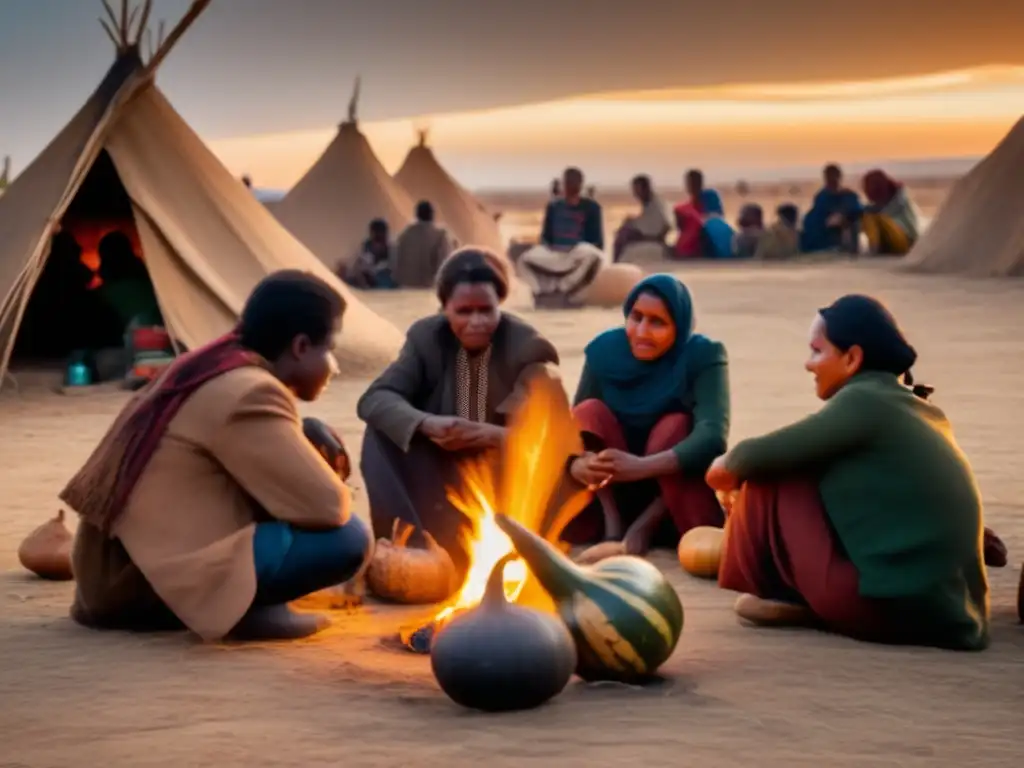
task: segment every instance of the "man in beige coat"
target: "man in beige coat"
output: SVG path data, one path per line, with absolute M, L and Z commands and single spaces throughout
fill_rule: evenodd
M 179 358 L 154 385 L 128 404 L 100 445 L 61 495 L 82 517 L 72 554 L 77 586 L 72 616 L 85 625 L 133 629 L 187 627 L 206 640 L 225 638 L 287 638 L 308 635 L 325 625 L 319 617 L 291 613 L 285 604 L 306 594 L 346 581 L 362 569 L 371 545 L 365 524 L 351 516 L 346 457 L 339 438 L 330 431 L 317 447 L 305 436 L 295 400 L 315 400 L 335 369 L 332 352 L 344 309 L 343 299 L 327 284 L 306 273 L 288 271 L 273 274 L 258 285 L 246 304 L 237 332 Z
M 455 243 L 449 232 L 435 222 L 435 212 L 432 204 L 428 201 L 420 201 L 416 207 L 416 221 L 405 228 L 396 241 L 392 275 L 399 288 L 425 288 L 433 286 L 439 268 L 455 248 Z

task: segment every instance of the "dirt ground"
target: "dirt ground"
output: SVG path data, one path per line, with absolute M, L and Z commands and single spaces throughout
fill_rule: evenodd
M 407 615 L 400 609 L 371 606 L 352 614 L 337 614 L 333 628 L 309 641 L 286 645 L 205 646 L 184 635 L 131 636 L 87 631 L 72 624 L 66 614 L 73 587 L 35 581 L 19 570 L 15 554 L 20 539 L 55 510 L 55 494 L 99 437 L 125 396 L 112 392 L 62 398 L 25 376 L 19 394 L 5 387 L 0 403 L 0 767 L 234 765 L 456 766 L 483 762 L 504 766 L 708 765 L 719 766 L 1024 766 L 1024 627 L 1015 624 L 1014 606 L 1018 569 L 1024 554 L 1024 390 L 1022 386 L 1024 282 L 910 277 L 871 266 L 712 267 L 688 270 L 703 331 L 726 342 L 730 350 L 735 440 L 781 425 L 815 407 L 811 383 L 802 369 L 806 331 L 815 309 L 844 292 L 870 292 L 888 301 L 921 354 L 918 379 L 938 387 L 934 399 L 948 411 L 984 490 L 988 523 L 1006 539 L 1014 567 L 991 572 L 994 621 L 992 648 L 979 654 L 876 647 L 809 631 L 771 631 L 741 627 L 731 610 L 733 596 L 683 574 L 669 553 L 655 557 L 679 590 L 687 613 L 684 635 L 660 686 L 645 689 L 572 683 L 563 694 L 541 710 L 496 716 L 461 711 L 436 688 L 426 658 L 387 649 L 380 643 Z M 614 310 L 557 313 L 522 312 L 559 345 L 569 387 L 579 375 L 582 348 L 594 333 L 620 320 Z M 334 422 L 357 451 L 361 430 L 353 407 L 366 382 L 339 382 L 308 411 Z M 435 305 L 425 293 L 371 297 L 372 304 L 402 327 Z

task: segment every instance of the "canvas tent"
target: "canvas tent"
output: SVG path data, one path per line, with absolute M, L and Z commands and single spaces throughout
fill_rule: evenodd
M 370 222 L 377 217 L 386 220 L 394 236 L 412 221 L 415 205 L 405 191 L 387 172 L 374 153 L 368 141 L 358 128 L 357 111 L 360 86 L 358 77 L 349 107 L 348 119 L 340 125 L 337 135 L 318 159 L 282 200 L 272 206 L 273 214 L 332 270 L 350 262 L 367 236 Z
M 446 227 L 458 241 L 459 245 L 478 245 L 486 247 L 503 256 L 507 247 L 503 243 L 497 222 L 491 212 L 444 169 L 427 143 L 427 131 L 420 131 L 418 144 L 409 151 L 395 178 L 415 201 L 428 200 L 434 207 L 438 222 Z
M 70 122 L 10 185 L 0 200 L 0 379 L 7 370 L 27 305 L 51 255 L 51 244 L 66 212 L 88 191 L 103 201 L 121 194 L 128 202 L 144 258 L 169 333 L 178 344 L 192 349 L 231 329 L 253 285 L 268 274 L 283 268 L 305 269 L 329 281 L 349 303 L 337 353 L 343 372 L 367 373 L 391 360 L 402 342 L 398 330 L 364 306 L 237 181 L 187 125 L 156 86 L 153 77 L 161 60 L 210 1 L 196 0 L 182 20 L 144 63 L 139 44 L 151 7 L 147 1 L 136 25 L 137 6 L 129 15 L 126 0 L 119 21 L 107 6 L 111 22 L 104 27 L 117 46 L 117 58 L 99 85 Z M 113 169 L 108 175 L 117 188 L 95 189 L 94 176 L 101 168 Z M 55 324 L 76 322 L 70 318 L 55 318 Z
M 910 270 L 932 273 L 957 273 L 981 276 L 1024 276 L 1024 118 L 1022 118 L 993 151 L 955 184 L 934 220 L 911 251 L 907 265 Z

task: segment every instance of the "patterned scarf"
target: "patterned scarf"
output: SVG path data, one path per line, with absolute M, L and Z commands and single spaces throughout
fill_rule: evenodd
M 471 360 L 466 350 L 460 347 L 456 357 L 456 416 L 471 421 L 484 422 L 487 416 L 488 381 L 489 365 L 492 349 L 490 345 L 486 350 Z M 475 389 L 473 380 L 476 374 Z

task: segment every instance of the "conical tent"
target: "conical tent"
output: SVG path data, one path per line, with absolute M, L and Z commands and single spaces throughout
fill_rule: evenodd
M 138 26 L 131 29 L 138 7 L 129 14 L 126 0 L 119 23 L 107 8 L 112 24 L 105 27 L 117 46 L 117 58 L 99 86 L 68 124 L 0 196 L 0 377 L 6 372 L 28 301 L 49 257 L 53 235 L 93 167 L 108 157 L 128 198 L 146 263 L 169 334 L 180 345 L 192 349 L 231 329 L 254 285 L 269 273 L 286 268 L 307 270 L 330 282 L 349 304 L 337 351 L 343 372 L 363 374 L 392 360 L 402 341 L 398 330 L 366 307 L 270 214 L 218 160 L 177 113 L 152 80 L 158 64 L 210 0 L 196 0 L 184 18 L 144 64 L 137 44 L 149 16 L 150 2 L 145 4 Z
M 491 212 L 444 169 L 427 143 L 426 131 L 421 131 L 418 144 L 410 150 L 395 178 L 415 201 L 428 200 L 434 207 L 438 221 L 450 231 L 461 245 L 481 245 L 493 250 L 503 256 L 505 249 L 497 222 Z
M 934 273 L 958 273 L 982 276 L 1024 276 L 1024 118 L 1022 118 L 992 152 L 956 183 L 932 223 L 911 251 L 907 267 L 914 271 Z
M 356 115 L 360 84 L 357 78 L 347 120 L 341 124 L 337 135 L 319 158 L 283 199 L 273 205 L 273 214 L 332 270 L 349 263 L 357 253 L 362 242 L 367 238 L 369 224 L 374 219 L 384 219 L 394 235 L 412 221 L 415 205 L 406 192 L 387 172 L 374 153 L 368 141 L 359 129 Z

